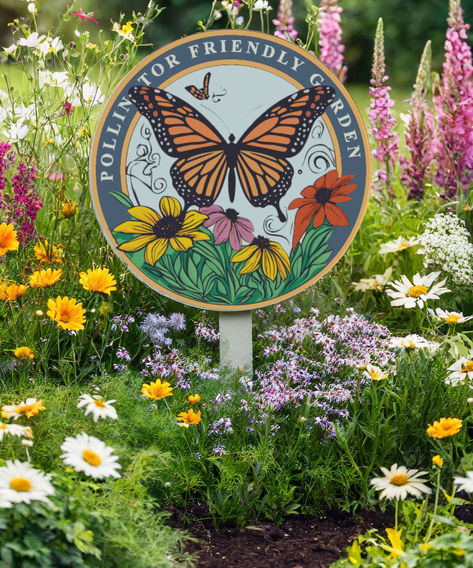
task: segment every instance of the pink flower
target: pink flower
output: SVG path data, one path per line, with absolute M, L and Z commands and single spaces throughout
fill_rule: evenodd
M 457 190 L 462 189 L 466 194 L 472 181 L 473 163 L 473 71 L 472 52 L 467 40 L 467 32 L 469 25 L 464 23 L 460 0 L 450 0 L 449 14 L 445 45 L 445 60 L 443 64 L 443 72 L 438 85 L 434 85 L 434 102 L 437 118 L 439 138 L 442 142 L 439 146 L 438 159 L 438 168 L 436 182 L 444 188 L 446 197 L 451 198 L 457 196 Z
M 294 29 L 293 24 L 295 20 L 292 14 L 292 0 L 280 0 L 278 12 L 277 19 L 273 19 L 272 23 L 277 26 L 277 30 L 275 31 L 274 35 L 283 39 L 288 39 L 288 35 L 294 41 L 298 35 L 298 31 Z
M 254 234 L 253 236 L 254 227 L 252 223 L 247 219 L 238 216 L 238 212 L 233 209 L 227 209 L 224 211 L 219 205 L 213 205 L 209 207 L 204 207 L 199 210 L 209 217 L 204 223 L 204 227 L 208 228 L 215 225 L 213 231 L 215 240 L 215 244 L 221 244 L 229 240 L 231 248 L 236 251 L 240 250 L 242 245 L 242 241 L 249 243 L 253 242 Z
M 71 116 L 69 115 L 71 114 L 73 109 L 72 105 L 69 101 L 65 101 L 64 104 L 64 108 L 67 116 Z
M 78 12 L 71 14 L 74 16 L 78 17 L 81 21 L 88 20 L 92 21 L 98 24 L 99 22 L 93 16 L 93 12 L 88 13 L 90 14 L 85 14 L 80 7 Z
M 326 65 L 343 81 L 346 75 L 347 67 L 343 65 L 345 47 L 342 42 L 342 32 L 340 24 L 343 9 L 337 5 L 338 0 L 322 0 L 320 6 L 320 21 L 319 34 L 320 38 L 319 43 L 321 49 L 320 60 Z
M 385 181 L 390 186 L 389 179 L 393 172 L 394 166 L 398 159 L 399 138 L 394 129 L 397 123 L 390 110 L 394 104 L 389 94 L 391 87 L 387 85 L 388 77 L 385 73 L 384 39 L 383 22 L 380 17 L 375 37 L 374 56 L 372 71 L 371 87 L 369 89 L 370 99 L 370 109 L 368 114 L 371 125 L 371 132 L 377 145 L 372 154 L 375 159 L 384 164 L 384 170 L 378 170 L 375 174 L 379 180 Z

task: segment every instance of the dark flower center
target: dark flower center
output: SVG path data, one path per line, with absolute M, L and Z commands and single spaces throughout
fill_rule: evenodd
M 252 244 L 257 246 L 258 248 L 263 249 L 269 249 L 270 247 L 270 242 L 267 238 L 262 236 L 258 236 L 253 240 Z
M 168 239 L 176 236 L 177 233 L 182 227 L 183 220 L 182 217 L 165 216 L 157 222 L 154 226 L 153 231 L 157 238 L 163 238 Z
M 330 200 L 332 192 L 332 190 L 328 188 L 324 187 L 323 187 L 319 189 L 318 189 L 315 195 L 315 200 L 323 205 L 324 205 Z
M 226 209 L 225 214 L 229 220 L 233 223 L 234 223 L 237 221 L 239 213 L 234 209 L 230 208 L 228 209 Z

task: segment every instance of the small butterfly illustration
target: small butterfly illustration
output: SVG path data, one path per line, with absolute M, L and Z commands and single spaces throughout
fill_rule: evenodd
M 209 90 L 208 90 L 211 74 L 209 71 L 204 78 L 202 90 L 192 85 L 185 87 L 188 92 L 196 98 L 200 100 L 205 100 L 209 99 Z
M 237 176 L 247 200 L 255 207 L 274 206 L 281 221 L 285 221 L 286 217 L 281 210 L 280 201 L 290 187 L 294 173 L 293 166 L 285 159 L 297 155 L 305 145 L 315 120 L 322 115 L 335 96 L 335 90 L 329 86 L 318 86 L 298 91 L 276 103 L 255 120 L 236 143 L 234 134 L 230 134 L 228 143 L 212 124 L 190 104 L 162 89 L 143 86 L 133 86 L 129 91 L 129 97 L 142 115 L 148 119 L 160 146 L 166 154 L 177 159 L 171 167 L 170 174 L 175 190 L 184 199 L 186 209 L 193 205 L 204 207 L 212 205 L 220 193 L 228 173 L 228 189 L 230 201 L 234 201 Z

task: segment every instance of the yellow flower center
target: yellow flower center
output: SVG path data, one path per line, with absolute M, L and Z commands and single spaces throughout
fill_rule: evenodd
M 401 251 L 406 249 L 410 247 L 410 244 L 406 241 L 402 240 L 399 245 L 398 250 Z
M 448 314 L 444 319 L 446 323 L 453 324 L 458 323 L 458 322 L 461 318 L 461 316 L 453 314 Z
M 0 426 L 0 430 L 6 430 L 7 428 L 7 424 L 3 423 L 1 423 Z
M 427 293 L 429 289 L 428 287 L 421 285 L 417 285 L 409 288 L 408 292 L 406 293 L 406 297 L 412 297 L 417 298 L 423 294 Z
M 409 480 L 409 478 L 404 474 L 396 474 L 390 479 L 390 483 L 397 486 L 401 486 L 407 484 Z
M 10 488 L 16 491 L 23 492 L 28 492 L 31 490 L 32 486 L 31 482 L 28 479 L 20 477 L 15 477 L 10 480 Z
M 85 449 L 82 454 L 83 459 L 88 463 L 93 466 L 98 467 L 101 463 L 102 461 L 98 454 L 93 451 L 93 450 L 89 449 Z
M 467 361 L 461 370 L 462 373 L 466 373 L 473 372 L 473 361 Z
M 98 407 L 101 408 L 105 408 L 105 405 L 102 400 L 94 400 L 94 404 Z

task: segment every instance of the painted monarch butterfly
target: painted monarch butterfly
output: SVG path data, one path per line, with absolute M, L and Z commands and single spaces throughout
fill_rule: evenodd
M 185 87 L 188 92 L 196 98 L 200 100 L 205 100 L 209 99 L 209 92 L 208 90 L 211 74 L 209 71 L 204 78 L 202 90 L 192 85 L 187 86 Z
M 257 118 L 236 143 L 233 133 L 229 137 L 229 142 L 225 141 L 212 124 L 192 106 L 178 97 L 158 88 L 135 86 L 129 90 L 129 97 L 141 114 L 149 120 L 159 145 L 167 155 L 178 158 L 171 167 L 170 174 L 175 190 L 184 199 L 186 209 L 193 205 L 200 207 L 209 206 L 215 202 L 221 190 L 228 171 L 228 187 L 230 202 L 235 198 L 235 168 L 246 198 L 255 207 L 274 206 L 281 221 L 287 220 L 280 207 L 280 201 L 289 189 L 294 173 L 292 166 L 285 158 L 294 156 L 304 147 L 314 122 L 325 110 L 335 97 L 335 90 L 329 86 L 318 86 L 301 90 L 279 101 Z

